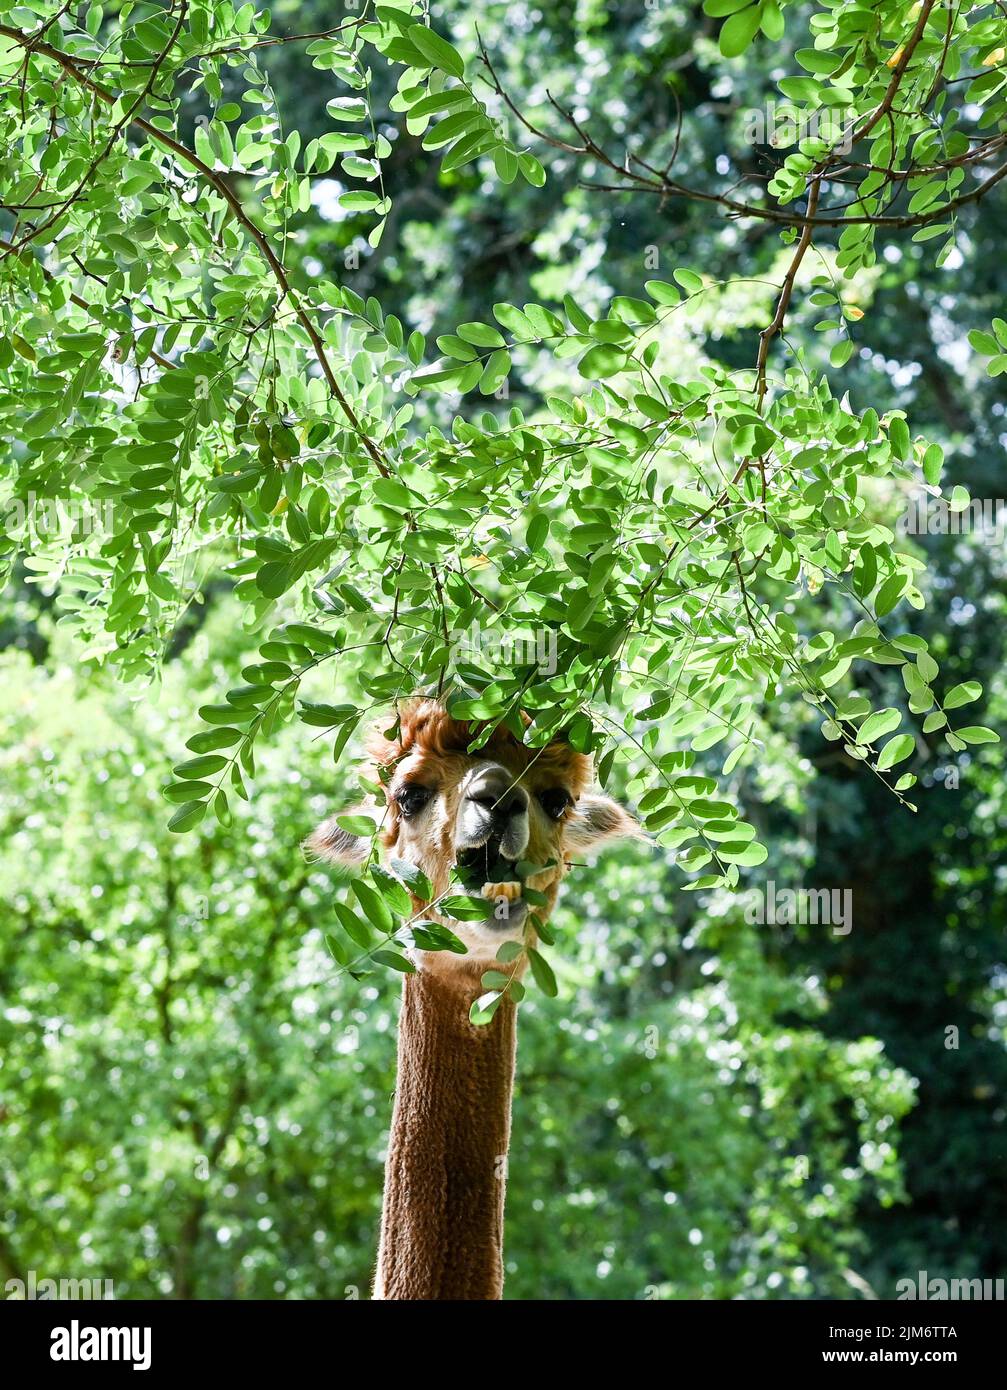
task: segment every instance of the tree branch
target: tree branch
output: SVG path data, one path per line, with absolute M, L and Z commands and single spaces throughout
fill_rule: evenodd
M 814 216 L 820 193 L 822 176 L 818 175 L 811 181 L 807 205 L 807 218 L 793 258 L 785 276 L 774 316 L 770 324 L 761 332 L 757 366 L 757 408 L 760 413 L 767 390 L 767 367 L 769 351 L 773 339 L 779 335 L 783 327 L 792 296 L 797 274 L 814 235 Z
M 826 211 L 811 217 L 760 204 L 741 201 L 726 194 L 691 187 L 669 177 L 670 162 L 661 174 L 633 153 L 619 163 L 604 150 L 577 119 L 548 93 L 549 102 L 576 133 L 581 143 L 577 145 L 549 133 L 530 120 L 503 87 L 484 44 L 480 38 L 480 55 L 487 74 L 486 81 L 528 132 L 559 151 L 592 158 L 626 182 L 613 184 L 584 181 L 580 186 L 590 190 L 619 193 L 640 192 L 666 198 L 679 198 L 716 205 L 735 216 L 761 220 L 785 227 L 839 227 L 865 225 L 902 229 L 925 226 L 982 198 L 1007 175 L 1007 163 L 1000 167 L 976 188 L 934 208 L 915 214 L 852 214 Z M 866 138 L 893 109 L 895 99 L 937 0 L 924 0 L 916 24 L 898 59 L 883 96 L 875 110 L 852 135 L 853 142 Z M 927 169 L 905 171 L 905 177 L 942 171 L 973 160 L 959 156 Z M 834 149 L 813 168 L 811 179 L 824 174 L 837 159 Z M 999 148 L 997 141 L 990 140 L 990 148 Z
M 299 323 L 307 335 L 331 393 L 382 476 L 390 477 L 391 473 L 378 446 L 367 433 L 353 407 L 340 387 L 328 358 L 321 336 L 292 286 L 282 263 L 276 254 L 267 235 L 255 224 L 225 179 L 208 166 L 195 152 L 142 117 L 131 113 L 128 123 L 201 175 L 226 203 L 235 219 L 257 245 L 281 291 L 282 297 L 288 299 Z M 38 41 L 17 29 L 0 24 L 0 34 L 16 42 L 30 54 L 37 53 L 57 63 L 64 72 L 106 105 L 114 105 L 116 100 L 112 93 L 81 70 L 75 62 L 50 44 Z

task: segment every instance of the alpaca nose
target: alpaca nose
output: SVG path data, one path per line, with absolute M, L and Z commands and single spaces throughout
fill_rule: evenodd
M 514 773 L 500 764 L 488 763 L 474 770 L 463 792 L 463 801 L 457 829 L 456 842 L 461 848 L 473 848 L 493 844 L 503 857 L 515 860 L 522 856 L 527 847 L 529 836 L 529 796 L 525 789 L 516 782 Z
M 491 815 L 495 825 L 504 827 L 516 818 L 527 813 L 529 805 L 528 795 L 524 788 L 514 783 L 512 777 L 503 769 L 492 768 L 487 770 L 474 779 L 466 794 L 466 799 Z
M 515 788 L 510 795 L 498 801 L 493 805 L 492 810 L 495 819 L 503 823 L 526 813 L 528 809 L 528 798 L 523 789 Z

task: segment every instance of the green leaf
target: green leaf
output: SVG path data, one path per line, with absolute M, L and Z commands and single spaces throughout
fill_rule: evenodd
M 518 156 L 518 166 L 521 173 L 527 183 L 536 188 L 544 186 L 546 179 L 545 171 L 541 163 L 532 154 L 523 153 Z
M 550 531 L 550 520 L 547 514 L 539 513 L 530 520 L 527 528 L 525 542 L 530 551 L 537 552 L 544 547 Z
M 347 967 L 350 963 L 350 954 L 342 943 L 330 933 L 325 933 L 324 938 L 327 949 L 339 967 Z
M 969 726 L 955 730 L 958 737 L 966 744 L 975 745 L 1000 742 L 1000 737 L 996 732 L 984 726 Z
M 876 765 L 878 771 L 885 771 L 912 754 L 915 745 L 913 737 L 908 734 L 901 734 L 895 736 L 886 743 L 879 754 Z
M 983 688 L 979 681 L 967 681 L 953 686 L 943 701 L 944 709 L 953 709 L 974 701 L 980 698 Z
M 326 105 L 326 111 L 333 119 L 351 122 L 357 122 L 365 120 L 367 115 L 367 105 L 365 101 L 355 98 L 344 97 L 331 99 Z
M 252 717 L 253 711 L 248 711 L 244 713 L 231 704 L 202 706 L 198 711 L 199 717 L 206 723 L 217 725 L 229 725 Z
M 500 1004 L 503 994 L 491 991 L 481 995 L 471 1005 L 469 1015 L 470 1021 L 476 1026 L 486 1026 L 491 1022 Z
M 719 858 L 726 863 L 751 867 L 764 863 L 768 857 L 768 848 L 757 841 L 747 843 L 743 841 L 736 841 L 718 845 L 716 853 Z
M 579 363 L 579 372 L 588 379 L 602 379 L 615 375 L 625 369 L 628 361 L 627 354 L 622 350 L 610 344 L 600 344 L 589 349 Z
M 405 486 L 397 479 L 380 477 L 374 480 L 372 487 L 375 497 L 381 502 L 398 510 L 408 510 L 416 505 L 416 500 Z
M 346 723 L 358 714 L 356 707 L 349 705 L 336 706 L 305 701 L 298 706 L 298 715 L 304 723 L 314 727 L 327 728 Z
M 483 395 L 490 395 L 496 393 L 509 374 L 511 367 L 511 361 L 510 354 L 503 350 L 498 350 L 491 355 L 486 364 L 479 382 L 479 388 Z
M 761 23 L 762 32 L 774 43 L 783 37 L 785 30 L 785 23 L 783 14 L 776 0 L 763 0 L 762 6 Z
M 894 609 L 904 593 L 909 584 L 909 577 L 900 572 L 889 577 L 881 586 L 875 600 L 875 610 L 878 617 L 882 617 Z
M 379 865 L 373 865 L 370 870 L 371 877 L 383 897 L 393 912 L 404 918 L 408 918 L 412 911 L 412 902 L 406 889 L 390 872 Z
M 917 656 L 916 663 L 920 675 L 925 683 L 931 684 L 939 673 L 939 667 L 937 661 L 926 651 L 920 651 Z
M 540 989 L 549 997 L 556 997 L 558 993 L 558 986 L 552 968 L 539 951 L 532 947 L 527 947 L 527 953 L 533 978 Z
M 354 943 L 363 950 L 369 950 L 373 941 L 373 934 L 369 925 L 356 916 L 349 906 L 336 901 L 333 905 L 333 910 L 339 922 L 343 929 Z
M 372 818 L 362 815 L 341 815 L 336 817 L 336 825 L 350 835 L 368 838 L 372 837 L 376 832 L 378 827 Z
M 178 777 L 185 779 L 200 779 L 223 769 L 228 764 L 228 759 L 220 755 L 206 755 L 190 759 L 175 765 L 174 771 Z
M 513 183 L 519 170 L 519 164 L 517 156 L 508 148 L 499 145 L 493 152 L 494 165 L 498 176 L 502 183 L 509 185 Z
M 489 900 L 475 895 L 452 895 L 441 900 L 440 909 L 445 915 L 459 921 L 485 921 L 493 914 L 493 905 Z
M 880 737 L 893 731 L 901 721 L 901 712 L 894 708 L 886 708 L 872 715 L 864 721 L 857 734 L 856 741 L 861 744 L 869 744 L 874 742 Z
M 240 730 L 234 728 L 222 727 L 203 731 L 195 735 L 187 741 L 186 746 L 195 753 L 203 753 L 216 749 L 229 747 L 240 741 L 244 736 Z
M 426 920 L 410 924 L 409 932 L 417 949 L 433 951 L 447 950 L 460 955 L 467 954 L 467 948 L 464 943 L 442 923 Z
M 174 833 L 183 833 L 193 828 L 201 822 L 205 815 L 207 807 L 204 801 L 190 801 L 183 805 L 173 814 L 168 823 L 168 830 Z
M 681 296 L 679 291 L 674 285 L 658 280 L 648 280 L 644 287 L 647 293 L 658 303 L 665 306 L 673 306 L 680 302 Z
M 908 456 L 910 448 L 910 435 L 909 428 L 905 420 L 900 417 L 894 417 L 891 421 L 889 427 L 889 438 L 893 454 L 900 460 L 905 460 Z
M 374 952 L 371 958 L 375 963 L 402 973 L 414 973 L 417 967 L 406 957 L 396 952 L 386 949 L 381 949 Z
M 968 341 L 977 352 L 989 356 L 999 355 L 1000 348 L 995 338 L 990 334 L 984 331 L 975 329 L 968 332 Z
M 468 322 L 458 326 L 457 331 L 458 338 L 477 347 L 490 348 L 501 348 L 506 346 L 506 341 L 501 333 L 491 326 L 478 322 Z
M 494 317 L 520 341 L 526 341 L 536 337 L 536 332 L 528 317 L 516 306 L 503 302 L 494 304 L 493 309 Z
M 318 653 L 330 653 L 339 649 L 343 643 L 340 636 L 321 628 L 302 623 L 289 623 L 281 629 L 283 638 L 305 646 Z
M 758 30 L 761 19 L 761 8 L 759 4 L 751 4 L 746 8 L 731 15 L 726 21 L 721 30 L 719 42 L 721 54 L 727 58 L 737 57 L 746 50 Z
M 351 885 L 351 890 L 356 897 L 368 921 L 382 934 L 390 934 L 395 926 L 391 911 L 378 893 L 368 884 L 356 878 Z
M 697 272 L 688 268 L 680 268 L 673 270 L 673 278 L 678 282 L 690 297 L 702 290 L 704 283 L 701 275 Z
M 950 511 L 956 513 L 961 512 L 968 508 L 970 503 L 970 496 L 968 491 L 963 485 L 957 485 L 952 488 L 951 494 L 948 499 L 948 506 Z
M 389 869 L 408 886 L 418 899 L 429 902 L 434 898 L 433 889 L 429 879 L 421 870 L 411 863 L 392 856 L 388 863 Z
M 464 74 L 464 62 L 453 46 L 433 30 L 421 24 L 413 24 L 406 31 L 406 37 L 431 65 L 456 78 L 462 78 Z
M 944 459 L 943 451 L 938 444 L 930 444 L 925 451 L 922 464 L 925 481 L 932 486 L 938 486 L 940 478 Z
M 205 781 L 180 781 L 166 786 L 162 793 L 167 800 L 174 802 L 186 802 L 206 798 L 213 790 L 213 784 Z

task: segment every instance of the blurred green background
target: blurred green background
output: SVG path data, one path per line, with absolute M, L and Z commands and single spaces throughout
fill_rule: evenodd
M 737 788 L 771 852 L 755 883 L 853 888 L 853 931 L 748 924 L 738 897 L 687 894 L 660 852 L 629 846 L 571 874 L 557 918 L 560 998 L 522 1004 L 507 1223 L 507 1298 L 893 1297 L 898 1278 L 1002 1276 L 1005 1268 L 1005 794 L 996 750 L 972 750 L 950 764 L 921 736 L 918 815 L 902 813 L 874 779 L 823 742 L 806 705 L 786 701 L 765 713 L 766 760 L 743 774 Z M 347 804 L 357 789 L 349 751 L 338 767 L 302 726 L 281 731 L 262 756 L 252 798 L 230 826 L 172 838 L 160 788 L 197 720 L 253 647 L 222 574 L 209 574 L 202 602 L 186 613 L 157 689 L 118 689 L 61 631 L 59 584 L 42 589 L 27 568 L 0 602 L 0 1277 L 112 1277 L 117 1297 L 367 1297 L 375 1248 L 383 1153 L 393 1094 L 397 982 L 339 976 L 323 943 L 338 883 L 298 850 L 317 818 Z M 490 186 L 474 164 L 447 175 L 402 132 L 385 169 L 396 207 L 377 252 L 337 204 L 335 180 L 319 179 L 296 238 L 302 273 L 335 275 L 426 333 L 484 316 L 488 304 L 573 294 L 591 308 L 681 264 L 719 278 L 777 276 L 781 243 L 772 230 L 722 220 L 703 207 L 589 192 L 590 167 L 551 154 L 546 188 Z M 603 147 L 670 151 L 681 110 L 678 176 L 699 187 L 770 170 L 768 151 L 744 142 L 745 113 L 764 104 L 782 54 L 761 44 L 727 65 L 715 50 L 716 25 L 691 4 L 545 3 L 480 6 L 479 27 L 509 88 L 541 111 L 546 89 L 585 114 Z M 914 428 L 944 445 L 948 478 L 991 500 L 1003 491 L 1004 408 L 997 387 L 971 359 L 965 336 L 1002 310 L 1006 280 L 999 204 L 994 198 L 964 213 L 958 250 L 941 266 L 906 234 L 856 284 L 864 317 L 841 382 L 859 406 L 904 407 Z M 923 537 L 930 566 L 927 611 L 913 616 L 951 682 L 979 678 L 987 691 L 974 719 L 1005 732 L 1003 536 Z M 773 295 L 770 284 L 726 287 L 714 313 L 680 331 L 684 364 L 706 343 L 727 363 L 747 367 Z M 307 139 L 324 131 L 332 82 L 293 45 L 264 51 L 282 111 Z M 276 34 L 337 23 L 330 6 L 283 2 L 272 7 Z M 815 312 L 797 297 L 787 332 L 816 360 Z M 471 46 L 475 13 L 453 0 L 438 7 L 438 23 Z M 556 384 L 529 373 L 516 386 L 527 409 Z M 876 705 L 900 700 L 884 668 L 870 673 Z M 324 690 L 353 697 L 355 672 L 347 667 Z

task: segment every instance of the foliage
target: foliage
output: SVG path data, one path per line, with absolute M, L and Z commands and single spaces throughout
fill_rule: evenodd
M 585 752 L 605 745 L 606 730 L 592 726 L 593 702 L 611 701 L 617 680 L 635 700 L 652 767 L 648 825 L 681 850 L 701 886 L 737 882 L 739 868 L 765 859 L 734 807 L 684 778 L 695 753 L 728 740 L 725 774 L 756 751 L 744 706 L 782 682 L 791 682 L 821 709 L 826 733 L 881 775 L 912 753 L 898 712 L 832 693 L 855 660 L 902 666 L 912 713 L 924 714 L 955 749 L 995 736 L 971 725 L 952 730 L 932 685 L 939 673 L 924 641 L 883 629 L 881 622 L 904 600 L 919 606 L 918 563 L 874 515 L 866 495 L 870 479 L 906 476 L 937 488 L 943 454 L 914 441 L 901 412 L 853 411 L 799 361 L 770 386 L 768 353 L 787 315 L 793 283 L 816 229 L 844 223 L 835 264 L 846 280 L 873 260 L 873 237 L 904 182 L 918 187 L 899 226 L 925 224 L 929 233 L 959 207 L 956 190 L 977 156 L 944 113 L 940 148 L 930 128 L 935 50 L 952 77 L 994 38 L 996 19 L 944 33 L 931 0 L 907 34 L 893 5 L 866 34 L 858 5 L 817 27 L 815 46 L 797 56 L 844 99 L 845 141 L 866 143 L 871 170 L 840 217 L 818 209 L 839 141 L 804 140 L 768 187 L 780 207 L 743 209 L 803 230 L 752 372 L 739 375 L 709 358 L 694 380 L 677 380 L 661 364 L 676 316 L 706 292 L 702 275 L 678 269 L 672 281 L 649 280 L 644 298 L 617 296 L 600 317 L 566 297 L 561 314 L 542 305 L 495 305 L 497 324 L 475 320 L 437 338 L 440 366 L 415 370 L 423 362 L 424 336 L 328 280 L 294 288 L 282 262 L 287 220 L 310 203 L 309 175 L 342 153 L 343 171 L 372 181 L 389 141 L 371 128 L 370 136 L 324 136 L 300 153 L 255 59 L 266 21 L 227 5 L 130 12 L 107 35 L 92 8 L 82 30 L 63 12 L 36 31 L 0 26 L 9 45 L 7 123 L 16 172 L 9 205 L 30 221 L 5 252 L 16 291 L 5 364 L 12 431 L 26 440 L 15 493 L 41 485 L 46 495 L 112 503 L 111 532 L 69 542 L 67 614 L 92 653 L 128 675 L 148 674 L 195 586 L 194 553 L 228 540 L 237 552 L 228 568 L 255 621 L 291 588 L 302 588 L 339 627 L 273 632 L 228 704 L 210 706 L 203 717 L 235 732 L 203 734 L 172 795 L 174 830 L 227 814 L 226 772 L 239 796 L 258 734 L 293 714 L 301 676 L 331 655 L 383 646 L 387 667 L 360 680 L 371 702 L 452 679 L 452 708 L 461 718 L 534 721 L 533 739 L 566 729 Z M 492 154 L 497 176 L 540 182 L 540 166 L 500 141 L 457 51 L 404 7 L 349 21 L 325 39 L 313 39 L 313 61 L 359 95 L 331 99 L 328 113 L 342 124 L 367 122 L 371 58 L 403 68 L 392 103 L 429 148 L 447 149 L 442 172 Z M 516 353 L 577 359 L 583 396 L 549 396 L 549 415 L 529 420 L 517 407 L 458 419 L 446 430 L 408 397 L 429 391 L 500 393 Z M 450 634 L 483 619 L 488 628 L 547 627 L 557 632 L 559 668 L 488 670 L 486 663 L 451 663 Z M 803 632 L 786 610 L 793 585 L 835 584 L 867 614 L 850 632 Z M 209 113 L 199 119 L 192 150 L 178 138 L 178 74 L 194 72 Z M 840 315 L 816 326 L 842 334 L 835 366 L 849 356 L 843 289 L 829 274 L 812 279 L 813 300 Z M 124 408 L 106 333 L 116 330 L 115 360 L 138 371 L 155 362 Z M 240 66 L 252 115 L 221 101 L 223 68 Z M 740 52 L 754 32 L 751 8 L 730 15 L 721 48 Z M 821 102 L 821 81 L 783 87 L 802 119 Z M 255 177 L 256 217 L 232 189 L 235 168 Z M 341 203 L 385 215 L 388 201 L 373 193 L 344 194 Z M 90 306 L 72 304 L 81 274 L 105 292 Z M 942 155 L 940 175 L 883 172 L 909 158 L 922 170 Z M 34 562 L 45 572 L 68 566 L 66 546 Z M 777 39 L 783 32 L 775 6 L 755 15 Z M 980 78 L 969 91 L 977 104 L 1000 87 Z M 510 102 L 487 60 L 483 82 Z M 360 711 L 337 715 L 341 743 Z M 914 773 L 892 773 L 899 800 Z M 779 212 L 801 192 L 804 215 Z

